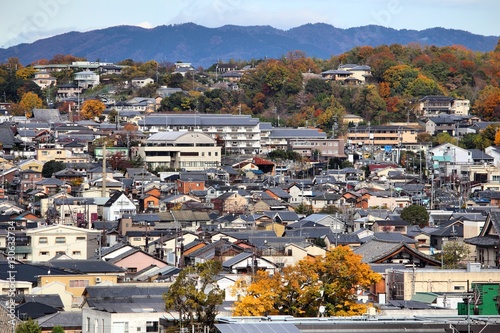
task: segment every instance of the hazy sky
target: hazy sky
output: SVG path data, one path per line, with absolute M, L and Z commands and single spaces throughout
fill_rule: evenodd
M 209 27 L 217 27 L 228 24 L 239 25 L 268 25 L 282 29 L 287 29 L 307 23 L 323 22 L 341 28 L 347 28 L 375 24 L 398 29 L 414 29 L 419 30 L 435 27 L 440 27 L 464 30 L 483 35 L 500 35 L 500 25 L 498 17 L 500 6 L 500 0 L 329 0 L 266 0 L 133 0 L 88 0 L 84 1 L 66 0 L 2 0 L 2 20 L 0 24 L 0 47 L 4 48 L 71 31 L 85 31 L 119 25 L 136 25 L 149 28 L 164 25 L 192 22 Z

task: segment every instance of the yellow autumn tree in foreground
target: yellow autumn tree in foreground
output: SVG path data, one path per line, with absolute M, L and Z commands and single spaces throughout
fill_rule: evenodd
M 348 246 L 339 246 L 325 256 L 314 261 L 302 260 L 293 266 L 285 267 L 281 273 L 269 274 L 263 271 L 258 271 L 254 277 L 252 283 L 246 284 L 244 280 L 238 281 L 233 289 L 233 293 L 239 295 L 239 299 L 235 304 L 233 315 L 238 316 L 289 315 L 300 317 L 319 316 L 322 308 L 324 316 L 349 316 L 362 314 L 366 312 L 367 304 L 357 304 L 356 289 L 365 289 L 382 279 L 380 275 L 372 271 L 368 264 L 361 262 L 361 256 L 355 254 Z

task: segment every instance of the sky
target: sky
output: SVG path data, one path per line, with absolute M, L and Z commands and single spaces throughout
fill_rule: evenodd
M 434 27 L 465 30 L 477 34 L 491 36 L 500 36 L 500 24 L 497 17 L 500 12 L 500 0 L 326 0 L 204 0 L 88 0 L 84 1 L 66 0 L 15 0 L 2 3 L 2 20 L 0 24 L 0 47 L 4 48 L 45 38 L 71 31 L 86 31 L 120 25 L 132 25 L 150 28 L 158 26 L 191 22 L 208 27 L 218 27 L 228 24 L 245 26 L 258 25 L 266 25 L 285 30 L 308 23 L 327 23 L 339 28 L 347 28 L 374 24 L 397 29 L 410 29 L 421 30 Z

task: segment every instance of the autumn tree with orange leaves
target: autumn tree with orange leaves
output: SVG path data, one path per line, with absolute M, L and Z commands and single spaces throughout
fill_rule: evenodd
M 356 254 L 347 246 L 338 246 L 322 258 L 313 261 L 309 260 L 302 260 L 295 265 L 285 267 L 281 273 L 270 274 L 263 271 L 257 271 L 250 285 L 243 280 L 237 281 L 233 289 L 233 293 L 239 296 L 239 300 L 235 302 L 233 315 L 239 316 L 290 315 L 299 317 L 318 316 L 320 307 L 324 307 L 324 316 L 346 316 L 359 315 L 366 312 L 367 304 L 358 304 L 356 290 L 361 289 L 366 289 L 381 279 L 380 275 L 372 271 L 368 264 L 361 262 L 361 256 Z
M 102 114 L 105 109 L 105 104 L 98 100 L 88 100 L 83 103 L 80 113 L 81 118 L 84 119 L 93 119 L 97 118 Z

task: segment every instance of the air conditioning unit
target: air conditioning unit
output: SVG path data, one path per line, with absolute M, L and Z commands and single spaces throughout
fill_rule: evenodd
M 101 277 L 96 277 L 95 280 L 96 283 L 100 283 L 101 281 Z

